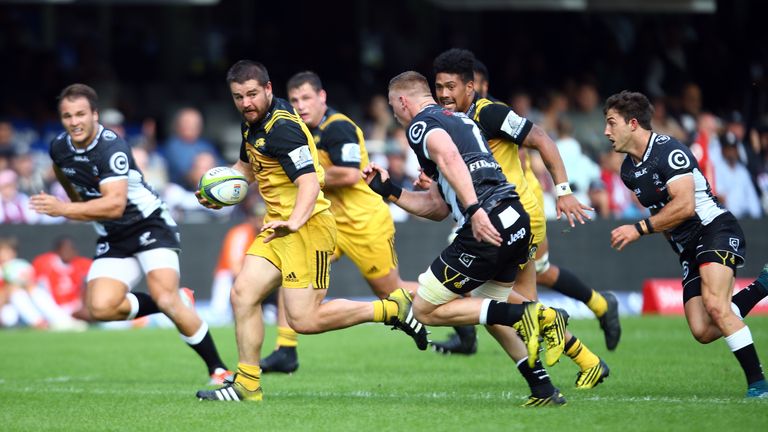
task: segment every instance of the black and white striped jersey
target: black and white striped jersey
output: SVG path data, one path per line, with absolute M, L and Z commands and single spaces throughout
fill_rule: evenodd
M 439 170 L 427 151 L 427 138 L 433 131 L 441 129 L 450 135 L 469 171 L 478 200 L 482 204 L 492 197 L 498 198 L 497 194 L 506 194 L 510 198 L 518 198 L 513 186 L 509 184 L 489 148 L 476 123 L 463 113 L 455 113 L 436 105 L 429 105 L 414 117 L 407 131 L 408 141 L 426 175 L 436 181 L 440 192 L 451 211 L 453 218 L 458 222 L 463 221 L 465 209 L 458 200 L 456 192 Z
M 166 210 L 155 213 L 159 208 L 165 210 L 165 206 L 155 191 L 146 183 L 133 158 L 128 144 L 114 132 L 99 125 L 96 137 L 85 149 L 79 149 L 74 146 L 68 133 L 64 132 L 60 134 L 50 143 L 50 155 L 53 162 L 68 179 L 83 201 L 89 201 L 101 197 L 100 184 L 122 180 L 128 180 L 127 203 L 124 213 L 120 218 L 112 220 L 104 220 L 93 222 L 99 236 L 113 236 L 123 229 L 151 218 L 161 218 L 168 226 L 177 226 Z
M 675 139 L 668 136 L 652 133 L 642 160 L 637 165 L 628 154 L 621 167 L 621 177 L 625 185 L 634 192 L 641 204 L 655 214 L 671 200 L 667 188 L 669 183 L 683 176 L 693 176 L 694 182 L 695 215 L 677 226 L 667 231 L 672 242 L 677 244 L 678 249 L 696 238 L 702 226 L 708 225 L 718 216 L 727 212 L 712 193 L 710 186 L 699 168 L 697 160 L 687 147 Z

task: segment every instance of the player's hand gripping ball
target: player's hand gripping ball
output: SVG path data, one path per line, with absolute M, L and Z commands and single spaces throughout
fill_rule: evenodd
M 247 195 L 248 185 L 247 179 L 238 171 L 230 167 L 223 166 L 221 167 L 215 167 L 207 171 L 202 177 L 199 182 L 198 187 L 200 194 L 210 202 L 222 206 L 229 206 L 237 204 L 243 201 Z

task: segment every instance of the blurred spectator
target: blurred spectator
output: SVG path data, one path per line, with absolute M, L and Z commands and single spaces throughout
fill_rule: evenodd
M 113 131 L 121 138 L 126 139 L 126 131 L 124 125 L 125 116 L 120 111 L 114 108 L 99 109 L 99 121 L 104 127 Z
M 49 291 L 56 303 L 64 310 L 75 318 L 90 322 L 90 316 L 84 305 L 82 297 L 85 290 L 86 278 L 93 259 L 80 256 L 72 238 L 66 235 L 57 238 L 54 242 L 52 250 L 37 256 L 32 263 L 35 272 L 38 285 Z
M 216 166 L 216 158 L 212 153 L 202 152 L 195 156 L 189 169 L 185 174 L 185 180 L 183 184 L 169 183 L 164 190 L 162 196 L 175 220 L 190 223 L 208 222 L 214 219 L 228 220 L 233 210 L 232 206 L 216 210 L 206 208 L 200 205 L 194 193 L 200 178 L 210 169 Z
M 232 323 L 232 311 L 230 305 L 230 292 L 234 281 L 242 267 L 244 258 L 247 250 L 261 229 L 266 211 L 266 207 L 258 194 L 249 194 L 245 203 L 240 205 L 248 208 L 246 219 L 241 223 L 230 228 L 223 239 L 217 265 L 215 269 L 211 297 L 210 314 L 206 321 L 217 326 Z
M 659 134 L 671 136 L 684 143 L 688 141 L 688 135 L 674 118 L 668 114 L 666 102 L 665 98 L 661 97 L 656 97 L 653 102 L 654 110 L 651 122 L 653 131 Z
M 720 128 L 720 119 L 712 114 L 707 112 L 700 112 L 697 124 L 697 133 L 693 136 L 693 140 L 690 144 L 690 149 L 696 158 L 702 173 L 709 183 L 713 194 L 717 195 L 718 187 L 718 183 L 713 166 L 722 162 L 722 154 L 720 148 L 719 138 Z
M 553 141 L 558 138 L 557 126 L 560 119 L 568 110 L 568 98 L 560 91 L 553 90 L 548 92 L 546 98 L 539 125 L 544 129 Z
M 595 161 L 599 160 L 601 154 L 611 151 L 610 141 L 606 140 L 603 133 L 605 128 L 605 119 L 602 109 L 598 92 L 594 84 L 590 82 L 583 82 L 577 86 L 574 105 L 568 113 L 568 117 L 573 127 L 573 136 L 582 146 L 584 152 Z
M 377 94 L 372 97 L 367 108 L 367 118 L 364 124 L 363 129 L 366 142 L 366 147 L 373 161 L 375 154 L 381 155 L 385 153 L 387 142 L 398 128 L 398 126 L 390 109 L 386 95 Z
M 34 224 L 40 222 L 40 215 L 29 208 L 29 197 L 25 194 L 19 191 L 17 182 L 18 176 L 13 170 L 8 169 L 0 171 L 0 224 Z
M 654 50 L 656 54 L 648 63 L 645 86 L 649 96 L 655 99 L 669 94 L 679 88 L 689 76 L 685 42 L 685 28 L 680 25 L 667 25 L 660 30 L 660 48 Z
M 517 114 L 530 120 L 531 122 L 539 124 L 542 117 L 542 113 L 535 109 L 533 106 L 530 94 L 522 90 L 513 92 L 513 93 L 510 99 L 510 106 Z
M 154 118 L 148 117 L 143 120 L 141 128 L 141 134 L 134 138 L 130 143 L 133 149 L 140 149 L 141 156 L 143 159 L 140 168 L 144 176 L 145 181 L 158 191 L 162 191 L 166 186 L 168 182 L 168 167 L 164 157 L 158 150 L 157 135 L 157 124 Z
M 406 173 L 407 155 L 401 146 L 395 145 L 387 148 L 386 156 L 387 160 L 387 169 L 389 173 L 391 182 L 396 185 L 406 190 L 413 190 L 413 183 L 416 178 Z M 392 217 L 394 222 L 403 222 L 408 219 L 409 213 L 392 203 L 388 203 Z
M 718 191 L 723 200 L 726 207 L 736 218 L 750 217 L 755 218 L 761 217 L 760 201 L 747 168 L 740 159 L 737 138 L 733 132 L 727 132 L 720 137 L 720 142 L 722 149 L 722 162 L 714 165 L 716 178 L 723 179 L 718 184 Z
M 583 203 L 590 203 L 590 193 L 592 189 L 603 190 L 602 186 L 601 173 L 599 165 L 582 152 L 581 146 L 577 140 L 571 136 L 572 128 L 568 119 L 563 117 L 558 121 L 558 137 L 555 142 L 566 169 L 571 188 L 576 198 Z
M 43 155 L 39 152 L 34 151 L 18 155 L 13 159 L 12 167 L 18 176 L 17 182 L 19 192 L 23 193 L 30 196 L 47 190 L 46 183 L 44 176 L 44 170 L 50 169 L 49 158 L 45 157 L 37 157 Z M 46 166 L 39 168 L 38 164 Z
M 601 176 L 608 198 L 608 206 L 610 213 L 614 219 L 639 219 L 644 217 L 649 213 L 646 209 L 640 205 L 634 193 L 625 187 L 620 175 L 621 166 L 625 158 L 624 154 L 612 151 L 603 155 L 601 162 Z
M 9 168 L 13 159 L 19 151 L 18 146 L 15 140 L 13 124 L 9 121 L 0 119 L 0 171 Z
M 762 206 L 764 214 L 768 214 L 768 122 L 764 124 L 750 130 L 750 141 L 752 149 L 757 155 L 761 169 L 759 174 L 756 176 L 757 190 L 761 197 Z
M 201 153 L 208 153 L 214 155 L 217 161 L 219 159 L 218 154 L 213 145 L 202 137 L 203 127 L 203 116 L 196 108 L 182 108 L 176 115 L 174 122 L 174 135 L 167 141 L 163 150 L 168 167 L 170 181 L 179 185 L 191 186 L 187 184 L 187 174 L 192 167 L 196 156 Z
M 755 188 L 758 188 L 757 178 L 764 170 L 764 166 L 759 155 L 759 149 L 757 152 L 750 143 L 746 142 L 747 136 L 746 126 L 741 113 L 737 111 L 733 111 L 726 117 L 724 131 L 733 134 L 737 143 L 738 156 L 741 163 L 746 166 Z
M 0 239 L 0 266 L 2 270 L 5 289 L 9 289 L 11 303 L 26 324 L 39 328 L 49 327 L 55 330 L 83 330 L 88 326 L 85 322 L 77 320 L 56 304 L 49 291 L 35 283 L 35 271 L 31 264 L 27 261 L 17 257 L 16 243 L 15 239 Z
M 701 90 L 698 84 L 691 82 L 687 82 L 681 89 L 679 100 L 679 108 L 676 113 L 677 119 L 679 123 L 687 135 L 687 139 L 682 142 L 686 143 L 690 142 L 697 132 L 698 119 L 702 111 L 702 95 Z

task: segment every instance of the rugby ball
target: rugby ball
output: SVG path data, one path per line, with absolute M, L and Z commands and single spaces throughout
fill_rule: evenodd
M 223 166 L 221 167 L 215 167 L 207 171 L 201 178 L 199 182 L 198 188 L 202 196 L 212 203 L 222 206 L 228 206 L 237 204 L 243 201 L 247 194 L 248 186 L 248 182 L 244 175 L 238 171 L 230 167 Z

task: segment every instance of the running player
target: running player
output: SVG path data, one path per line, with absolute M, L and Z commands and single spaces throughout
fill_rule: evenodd
M 642 236 L 662 231 L 678 256 L 682 269 L 683 300 L 686 318 L 692 334 L 696 340 L 705 345 L 722 337 L 740 364 L 746 377 L 748 398 L 768 398 L 768 388 L 749 328 L 741 319 L 768 291 L 768 267 L 748 290 L 743 290 L 732 296 L 736 269 L 744 265 L 746 250 L 745 238 L 736 218 L 718 202 L 691 151 L 674 138 L 654 133 L 651 127 L 653 108 L 645 95 L 636 92 L 624 91 L 607 98 L 604 108 L 606 123 L 605 134 L 612 143 L 614 151 L 627 155 L 621 167 L 621 177 L 626 186 L 635 193 L 640 203 L 651 211 L 651 216 L 633 224 L 619 226 L 611 232 L 611 246 L 619 251 Z
M 411 213 L 434 220 L 442 220 L 450 214 L 461 226 L 452 242 L 419 277 L 419 287 L 413 303 L 413 312 L 418 319 L 433 325 L 464 325 L 481 323 L 500 330 L 499 343 L 516 362 L 532 393 L 524 406 L 565 405 L 565 398 L 552 384 L 538 357 L 539 333 L 549 342 L 545 360 L 548 365 L 554 364 L 562 353 L 566 317 L 562 312 L 547 308 L 536 302 L 521 304 L 506 303 L 519 266 L 527 261 L 531 236 L 529 219 L 512 184 L 508 183 L 475 123 L 462 113 L 453 113 L 438 106 L 431 95 L 426 78 L 417 72 L 407 71 L 393 78 L 389 85 L 389 102 L 398 121 L 406 128 L 409 144 L 416 154 L 424 173 L 433 180 L 428 191 L 422 192 L 405 191 L 392 183 L 386 170 L 372 163 L 364 169 L 366 180 L 374 191 Z M 525 341 L 524 345 L 513 328 L 516 323 Z
M 262 229 L 250 247 L 231 291 L 231 297 L 235 319 L 239 361 L 234 380 L 215 390 L 197 392 L 198 399 L 217 401 L 262 400 L 260 353 L 264 335 L 261 305 L 270 292 L 282 286 L 283 297 L 288 325 L 298 333 L 309 334 L 344 328 L 364 322 L 381 322 L 395 326 L 413 337 L 420 349 L 425 350 L 428 344 L 426 328 L 411 315 L 411 295 L 401 287 L 387 298 L 370 302 L 357 302 L 341 299 L 324 302 L 330 275 L 330 259 L 336 247 L 336 227 L 330 204 L 321 190 L 324 174 L 312 136 L 304 123 L 287 101 L 273 96 L 271 82 L 264 64 L 242 59 L 228 70 L 227 80 L 235 106 L 243 117 L 240 159 L 232 166 L 252 182 L 256 181 L 267 210 Z M 197 192 L 200 204 L 209 208 L 221 208 L 205 199 Z
M 451 49 L 438 56 L 434 62 L 436 95 L 441 106 L 454 111 L 463 112 L 476 121 L 508 180 L 516 186 L 521 201 L 531 216 L 531 226 L 535 257 L 540 245 L 546 246 L 546 221 L 543 210 L 524 175 L 518 153 L 520 144 L 535 149 L 540 152 L 558 188 L 558 217 L 564 213 L 573 227 L 574 219 L 582 223 L 587 216 L 584 211 L 590 207 L 581 205 L 571 193 L 563 163 L 555 144 L 538 126 L 519 116 L 506 105 L 480 97 L 474 90 L 474 79 L 476 59 L 470 51 L 459 49 Z M 603 316 L 610 318 L 611 337 L 606 337 L 609 349 L 615 348 L 620 331 L 617 306 L 613 294 L 603 295 L 586 287 L 568 272 L 563 271 L 552 287 L 557 290 L 580 299 Z M 580 367 L 576 382 L 577 388 L 592 388 L 608 375 L 608 368 L 597 356 L 593 354 L 576 337 L 568 337 L 566 352 Z M 532 266 L 527 266 L 521 271 L 514 289 L 525 298 L 536 299 L 537 271 L 545 274 L 544 282 L 551 282 L 550 274 L 553 270 L 546 268 L 546 254 Z M 437 346 L 439 348 L 451 348 L 456 346 L 454 340 L 450 347 Z M 463 342 L 459 347 L 469 345 Z M 610 308 L 607 298 L 611 298 Z
M 397 289 L 403 287 L 412 292 L 419 286 L 413 282 L 404 283 L 400 278 L 394 246 L 395 227 L 388 207 L 381 198 L 368 187 L 361 177 L 361 169 L 368 165 L 369 160 L 362 131 L 353 121 L 343 114 L 327 106 L 327 94 L 317 73 L 307 71 L 296 74 L 288 80 L 287 89 L 290 103 L 310 130 L 317 148 L 319 161 L 325 172 L 325 182 L 323 192 L 330 202 L 337 228 L 337 245 L 332 258 L 332 262 L 346 254 L 357 267 L 377 297 L 384 299 Z M 273 353 L 260 361 L 262 372 L 293 372 L 298 368 L 297 335 L 287 324 L 284 308 L 278 306 L 278 328 L 277 347 Z
M 142 173 L 136 166 L 127 143 L 114 132 L 99 124 L 97 94 L 89 85 L 73 84 L 63 89 L 58 99 L 58 111 L 65 130 L 52 141 L 50 151 L 57 177 L 72 201 L 65 202 L 43 192 L 31 198 L 31 207 L 39 213 L 82 221 L 92 221 L 99 236 L 94 260 L 88 272 L 86 304 L 92 319 L 103 321 L 127 320 L 162 312 L 174 322 L 183 340 L 206 362 L 211 384 L 220 384 L 231 374 L 220 358 L 206 323 L 201 320 L 192 306 L 184 303 L 179 290 L 179 263 L 180 237 L 177 226 L 159 197 L 143 180 Z M 149 294 L 130 292 L 142 276 L 146 277 Z

